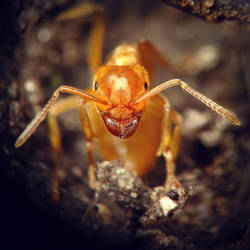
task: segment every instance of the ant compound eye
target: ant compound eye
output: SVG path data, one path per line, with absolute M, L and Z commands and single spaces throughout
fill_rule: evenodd
M 148 90 L 148 83 L 146 82 L 145 81 L 144 86 L 145 90 Z
M 95 82 L 94 85 L 94 89 L 97 90 L 98 88 L 98 82 Z

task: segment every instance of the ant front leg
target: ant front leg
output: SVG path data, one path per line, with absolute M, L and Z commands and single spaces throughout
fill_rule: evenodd
M 95 189 L 96 187 L 96 163 L 94 157 L 94 151 L 93 134 L 90 121 L 87 113 L 86 106 L 86 102 L 83 98 L 80 103 L 80 118 L 82 126 L 83 133 L 85 137 L 86 143 L 87 152 L 89 161 L 88 176 L 89 184 L 90 188 Z
M 53 201 L 57 201 L 59 198 L 59 174 L 58 174 L 60 166 L 60 157 L 62 152 L 62 148 L 61 135 L 57 120 L 58 115 L 62 114 L 63 113 L 72 109 L 76 109 L 79 105 L 79 97 L 75 96 L 71 97 L 67 97 L 60 100 L 53 105 L 50 109 L 48 113 L 48 117 L 49 137 L 53 152 L 53 160 L 54 166 L 53 170 L 52 189 L 52 197 Z
M 182 186 L 181 185 L 177 180 L 175 176 L 176 160 L 178 155 L 181 136 L 182 123 L 182 119 L 181 115 L 177 112 L 171 109 L 169 104 L 165 97 L 165 102 L 166 100 L 165 107 L 165 116 L 163 120 L 162 133 L 162 138 L 160 146 L 158 150 L 157 155 L 161 155 L 165 158 L 166 164 L 166 176 L 165 187 L 168 192 L 173 186 L 176 190 L 177 189 Z M 174 128 L 172 130 L 172 123 L 174 124 Z

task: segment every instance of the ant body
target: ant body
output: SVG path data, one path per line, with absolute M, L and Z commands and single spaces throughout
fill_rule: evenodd
M 88 62 L 90 70 L 93 74 L 93 81 L 92 88 L 82 90 L 69 86 L 62 86 L 58 88 L 40 113 L 36 115 L 17 140 L 15 146 L 20 147 L 31 135 L 48 114 L 49 133 L 54 155 L 55 166 L 58 166 L 61 150 L 61 139 L 56 117 L 60 114 L 71 109 L 79 108 L 82 127 L 85 138 L 89 162 L 89 181 L 90 187 L 95 188 L 96 184 L 96 179 L 95 175 L 96 165 L 93 154 L 95 144 L 105 160 L 113 160 L 118 158 L 123 160 L 126 168 L 133 169 L 140 177 L 148 172 L 153 166 L 157 156 L 163 155 L 166 162 L 166 179 L 165 186 L 166 190 L 180 186 L 175 177 L 175 164 L 179 149 L 179 144 L 181 136 L 182 120 L 181 115 L 172 109 L 168 101 L 160 92 L 174 86 L 179 86 L 213 110 L 234 124 L 240 125 L 240 121 L 231 113 L 211 100 L 190 87 L 187 83 L 179 79 L 172 79 L 150 89 L 151 80 L 156 62 L 164 67 L 168 67 L 168 62 L 148 40 L 142 39 L 136 44 L 123 44 L 118 46 L 110 55 L 104 65 L 100 67 L 102 44 L 104 29 L 104 20 L 103 9 L 99 6 L 84 3 L 80 14 L 73 9 L 59 16 L 58 19 L 70 19 L 76 16 L 84 16 L 95 13 L 96 17 L 90 37 Z M 73 96 L 56 101 L 61 92 L 72 94 Z M 58 178 L 56 174 L 53 187 L 54 193 L 58 192 Z

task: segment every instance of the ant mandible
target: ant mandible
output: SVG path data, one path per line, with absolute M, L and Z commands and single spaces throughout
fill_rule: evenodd
M 54 93 L 48 102 L 29 124 L 16 141 L 15 147 L 22 146 L 48 114 L 48 121 L 50 140 L 54 154 L 55 172 L 58 168 L 61 150 L 61 137 L 56 117 L 60 114 L 71 109 L 79 108 L 82 127 L 85 138 L 89 162 L 89 186 L 94 189 L 96 185 L 96 163 L 93 156 L 94 142 L 104 159 L 109 160 L 120 159 L 124 161 L 125 168 L 132 169 L 140 176 L 146 174 L 153 166 L 157 156 L 163 155 L 166 162 L 166 178 L 165 187 L 167 191 L 174 187 L 180 186 L 175 176 L 175 164 L 179 149 L 179 145 L 181 136 L 182 118 L 179 113 L 171 109 L 169 102 L 160 92 L 174 86 L 179 86 L 187 92 L 216 112 L 234 124 L 240 125 L 240 121 L 230 112 L 192 88 L 186 83 L 179 79 L 172 79 L 150 89 L 150 84 L 156 63 L 168 68 L 168 62 L 148 40 L 143 39 L 139 40 L 137 45 L 124 43 L 115 48 L 104 65 L 100 66 L 105 25 L 103 8 L 98 5 L 85 3 L 78 7 L 59 15 L 58 20 L 64 20 L 91 15 L 95 16 L 92 30 L 89 39 L 89 51 L 87 59 L 90 70 L 93 74 L 93 87 L 83 91 L 70 86 L 60 86 Z M 54 197 L 58 197 L 58 176 L 56 171 L 53 183 Z M 75 95 L 56 102 L 61 92 Z

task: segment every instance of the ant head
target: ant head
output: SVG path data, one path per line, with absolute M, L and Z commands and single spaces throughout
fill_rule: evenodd
M 149 90 L 149 79 L 148 74 L 144 68 L 140 65 L 122 66 L 116 66 L 106 65 L 99 68 L 94 76 L 93 87 L 93 95 L 109 104 L 107 105 L 96 103 L 98 111 L 100 112 L 106 126 L 111 133 L 122 138 L 126 138 L 133 135 L 139 123 L 141 115 L 147 102 L 147 99 L 136 103 L 139 98 Z

